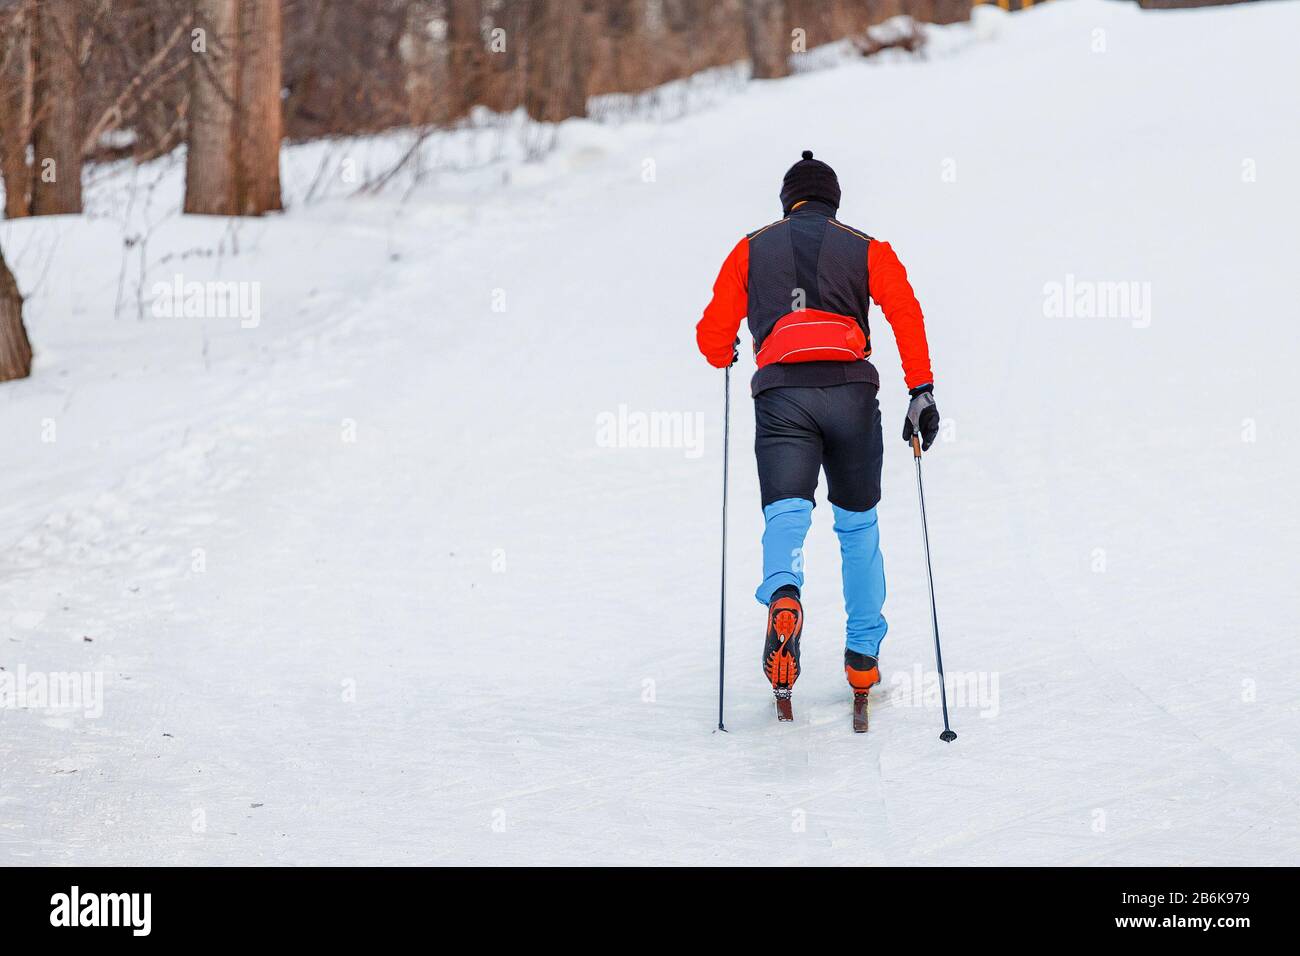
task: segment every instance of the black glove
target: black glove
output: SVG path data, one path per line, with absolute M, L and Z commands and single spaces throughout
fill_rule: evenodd
M 922 441 L 922 450 L 928 450 L 937 436 L 940 420 L 933 394 L 933 384 L 925 384 L 913 389 L 908 393 L 912 396 L 906 415 L 902 436 L 904 440 L 910 442 L 914 434 L 920 434 Z
M 733 343 L 733 353 L 730 365 L 734 365 L 738 362 L 739 356 L 738 348 L 740 343 L 739 337 L 736 337 Z

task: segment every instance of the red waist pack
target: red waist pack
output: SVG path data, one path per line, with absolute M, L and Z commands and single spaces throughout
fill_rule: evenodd
M 820 361 L 852 362 L 863 359 L 870 354 L 863 329 L 855 319 L 829 312 L 808 309 L 788 314 L 778 321 L 755 354 L 757 366 L 761 368 L 769 364 Z

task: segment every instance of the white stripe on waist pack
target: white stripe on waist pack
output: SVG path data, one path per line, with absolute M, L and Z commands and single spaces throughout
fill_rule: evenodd
M 827 320 L 796 323 L 785 326 L 778 330 L 774 329 L 770 337 L 776 335 L 789 329 L 804 326 L 819 325 L 823 325 L 827 324 L 845 328 L 847 324 L 839 322 Z M 762 347 L 757 354 L 760 355 L 772 344 L 769 342 Z

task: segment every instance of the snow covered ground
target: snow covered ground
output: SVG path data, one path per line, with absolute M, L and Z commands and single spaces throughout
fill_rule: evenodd
M 566 123 L 545 160 L 522 163 L 519 138 L 447 140 L 444 170 L 408 187 L 348 198 L 350 175 L 398 139 L 286 149 L 287 215 L 245 222 L 177 217 L 179 163 L 99 173 L 87 218 L 0 223 L 0 239 L 26 293 L 37 364 L 31 380 L 0 386 L 0 689 L 0 863 L 379 863 L 1294 864 L 1300 861 L 1300 660 L 1296 579 L 1299 365 L 1295 287 L 1300 154 L 1297 0 L 1191 11 L 1143 12 L 1131 4 L 1070 0 L 945 30 L 930 61 L 857 61 L 731 92 L 673 122 Z M 763 611 L 753 600 L 761 525 L 744 371 L 734 388 L 726 734 L 715 734 L 722 376 L 696 356 L 692 331 L 720 261 L 740 234 L 776 217 L 780 176 L 804 147 L 837 167 L 845 194 L 840 217 L 894 243 L 927 310 L 945 438 L 924 461 L 945 665 L 972 693 L 952 714 L 959 741 L 941 744 L 912 459 L 897 435 L 906 398 L 888 326 L 873 322 L 887 435 L 882 520 L 891 624 L 870 734 L 853 736 L 842 669 L 838 553 L 823 506 L 808 542 L 804 666 L 793 725 L 776 725 L 758 662 Z M 246 282 L 241 317 L 166 317 L 157 292 L 181 279 Z M 654 414 L 680 429 L 643 448 L 636 425 Z

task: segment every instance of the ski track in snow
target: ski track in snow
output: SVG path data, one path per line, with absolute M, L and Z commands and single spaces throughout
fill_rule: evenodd
M 945 30 L 952 52 L 927 62 L 855 63 L 749 88 L 715 107 L 663 126 L 564 124 L 557 153 L 540 166 L 505 166 L 513 184 L 490 189 L 447 176 L 397 198 L 331 199 L 241 229 L 238 253 L 155 262 L 150 278 L 250 277 L 263 283 L 262 325 L 112 314 L 122 252 L 112 218 L 0 224 L 25 289 L 39 365 L 32 379 L 0 388 L 0 422 L 10 463 L 0 483 L 0 668 L 104 673 L 103 716 L 0 708 L 0 863 L 1296 864 L 1298 852 L 1296 588 L 1294 250 L 1300 85 L 1291 49 L 1300 1 L 1168 13 L 1074 0 Z M 715 734 L 721 376 L 697 359 L 691 331 L 720 261 L 737 237 L 773 216 L 781 172 L 806 147 L 836 166 L 845 190 L 841 218 L 895 244 L 928 313 L 940 408 L 957 432 L 924 460 L 940 622 L 948 671 L 997 677 L 996 716 L 956 707 L 957 743 L 941 745 L 938 708 L 914 705 L 889 682 L 933 663 L 911 455 L 896 436 L 906 397 L 888 325 L 872 311 L 887 443 L 881 522 L 891 625 L 869 735 L 853 736 L 841 662 L 838 552 L 823 506 L 808 541 L 804 665 L 792 725 L 777 725 L 758 664 L 763 612 L 753 600 L 761 525 L 744 373 L 734 382 L 726 734 Z M 1151 282 L 1152 320 L 1045 318 L 1043 284 L 1081 279 Z M 704 413 L 703 451 L 600 447 L 596 417 L 619 409 Z M 171 219 L 149 241 L 158 250 L 211 249 L 229 232 L 222 221 Z M 1257 163 L 1258 182 L 1241 182 L 1243 159 Z

